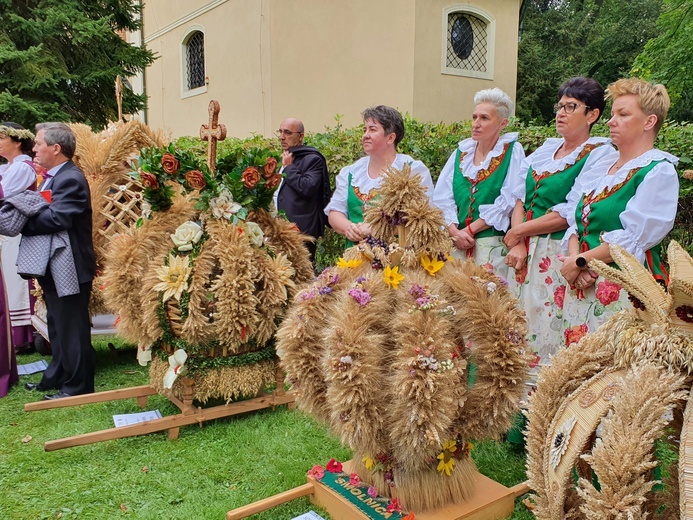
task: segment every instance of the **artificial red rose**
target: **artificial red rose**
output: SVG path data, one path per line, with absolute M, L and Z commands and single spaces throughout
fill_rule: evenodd
M 338 473 L 342 472 L 343 468 L 342 464 L 338 461 L 333 458 L 332 457 L 326 466 L 327 471 L 333 473 Z
M 269 179 L 276 172 L 277 164 L 277 159 L 273 157 L 269 157 L 264 167 L 263 168 L 264 178 Z
M 153 174 L 148 172 L 144 172 L 140 170 L 139 174 L 142 185 L 147 188 L 158 189 L 158 182 L 156 176 Z
M 564 332 L 565 342 L 566 340 L 566 346 L 570 346 L 571 344 L 576 343 L 588 332 L 588 327 L 586 323 L 577 326 L 571 327 Z
M 180 164 L 177 158 L 173 154 L 169 153 L 162 154 L 161 162 L 162 168 L 167 174 L 172 174 L 178 171 Z
M 606 306 L 618 300 L 620 295 L 621 287 L 620 285 L 606 280 L 601 282 L 597 285 L 596 294 L 597 299 L 605 306 Z
M 551 264 L 551 261 L 549 257 L 543 257 L 539 264 L 539 272 L 542 273 L 547 272 Z
M 566 286 L 564 285 L 560 285 L 554 292 L 554 302 L 558 308 L 563 309 L 565 295 L 566 291 Z
M 242 174 L 242 179 L 246 188 L 251 189 L 255 187 L 259 181 L 261 177 L 259 170 L 252 166 L 245 169 Z
M 206 187 L 206 183 L 204 179 L 204 175 L 201 171 L 197 170 L 193 170 L 185 173 L 185 178 L 191 188 L 198 191 L 203 189 Z
M 274 174 L 266 180 L 266 187 L 269 189 L 274 189 L 278 187 L 281 182 L 282 178 L 282 176 L 278 174 Z

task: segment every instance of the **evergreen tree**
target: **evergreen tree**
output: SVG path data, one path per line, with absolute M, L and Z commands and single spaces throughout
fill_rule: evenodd
M 155 58 L 149 50 L 126 43 L 115 31 L 134 31 L 140 27 L 139 13 L 142 5 L 136 0 L 0 0 L 0 79 L 0 120 L 12 120 L 29 127 L 40 121 L 60 121 L 83 122 L 98 128 L 117 118 L 117 113 L 114 86 L 117 75 L 129 77 L 143 70 Z M 124 112 L 131 113 L 143 108 L 147 99 L 126 89 L 123 95 Z
M 663 0 L 524 0 L 522 4 L 518 64 L 517 115 L 526 120 L 534 120 L 544 123 L 553 119 L 552 105 L 556 102 L 557 90 L 561 83 L 571 77 L 582 75 L 596 78 L 604 87 L 619 78 L 628 76 L 634 60 L 649 40 L 657 35 L 656 21 L 661 11 Z
M 693 0 L 665 0 L 665 8 L 656 23 L 660 33 L 657 37 L 650 40 L 635 61 L 632 73 L 650 80 L 665 84 L 672 99 L 672 107 L 670 114 L 671 119 L 693 121 Z

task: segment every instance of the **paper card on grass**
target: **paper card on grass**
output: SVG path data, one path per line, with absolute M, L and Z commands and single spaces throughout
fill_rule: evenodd
M 324 520 L 324 518 L 313 511 L 312 510 L 292 519 L 293 520 Z
M 27 375 L 43 371 L 48 367 L 48 363 L 44 360 L 40 360 L 35 362 L 26 364 L 18 365 L 17 368 L 19 375 Z
M 125 414 L 117 414 L 113 416 L 114 423 L 115 427 L 119 427 L 137 424 L 143 422 L 163 418 L 159 410 L 154 410 L 152 411 L 148 411 Z

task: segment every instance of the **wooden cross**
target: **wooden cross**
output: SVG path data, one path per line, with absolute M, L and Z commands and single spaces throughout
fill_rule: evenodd
M 219 102 L 215 100 L 211 100 L 208 107 L 209 119 L 209 124 L 203 124 L 200 129 L 200 139 L 208 141 L 207 154 L 207 164 L 213 177 L 215 173 L 216 169 L 216 161 L 217 141 L 225 140 L 227 131 L 225 125 L 218 123 L 218 115 L 220 111 L 220 106 Z

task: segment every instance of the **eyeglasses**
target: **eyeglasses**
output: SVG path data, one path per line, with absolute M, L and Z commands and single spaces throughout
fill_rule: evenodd
M 302 132 L 292 131 L 284 129 L 280 129 L 275 132 L 275 133 L 278 137 L 287 136 L 285 137 L 290 137 L 295 134 L 300 134 L 304 132 Z
M 569 102 L 571 103 L 562 104 L 558 103 L 553 106 L 554 113 L 559 113 L 561 109 L 564 109 L 566 114 L 573 114 L 578 107 L 584 107 L 589 110 L 591 110 L 590 106 Z

